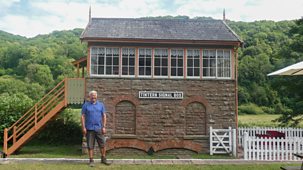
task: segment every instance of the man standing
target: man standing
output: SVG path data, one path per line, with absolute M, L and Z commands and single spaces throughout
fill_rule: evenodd
M 100 149 L 101 157 L 101 163 L 105 164 L 106 165 L 110 165 L 107 160 L 105 156 L 106 152 L 105 144 L 106 140 L 105 141 L 106 125 L 106 117 L 105 108 L 103 103 L 98 101 L 97 98 L 97 92 L 95 91 L 90 91 L 89 94 L 90 101 L 85 102 L 82 107 L 82 113 L 81 120 L 83 133 L 84 137 L 86 135 L 87 144 L 89 156 L 89 164 L 90 166 L 94 166 L 94 161 L 93 157 L 94 151 L 95 138 L 97 141 L 98 145 Z

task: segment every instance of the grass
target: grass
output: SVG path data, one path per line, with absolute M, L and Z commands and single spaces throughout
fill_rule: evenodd
M 244 114 L 240 114 L 238 118 L 239 118 L 239 127 L 277 127 L 282 126 L 278 123 L 280 122 L 275 122 L 273 121 L 281 116 L 282 115 L 276 114 L 262 114 L 254 115 Z M 303 128 L 303 120 L 298 126 L 298 127 Z
M 272 121 L 280 117 L 280 115 L 272 114 L 262 114 L 254 115 L 242 114 L 238 116 L 239 120 L 239 126 L 242 127 L 251 127 L 255 126 L 264 127 L 278 127 L 279 125 L 279 123 L 278 122 L 274 122 Z
M 253 170 L 257 169 L 276 170 L 281 168 L 279 167 L 284 165 L 283 163 L 271 164 L 260 164 L 238 165 L 115 165 L 107 166 L 95 163 L 97 164 L 94 168 L 88 167 L 88 165 L 84 163 L 72 164 L 48 164 L 36 163 L 32 164 L 26 163 L 14 163 L 10 164 L 0 165 L 0 170 L 8 170 L 6 169 L 15 170 L 51 170 L 55 169 L 66 170 L 75 170 L 73 169 L 82 170 L 102 169 L 109 170 L 142 170 L 140 169 L 149 170 L 173 170 L 177 169 L 182 170 L 234 170 Z

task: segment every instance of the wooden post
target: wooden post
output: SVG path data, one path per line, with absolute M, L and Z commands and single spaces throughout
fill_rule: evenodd
M 247 145 L 248 141 L 247 143 L 248 137 L 248 133 L 246 132 L 244 132 L 243 147 L 244 156 L 244 160 L 248 160 L 248 152 L 249 150 Z
M 213 135 L 212 132 L 213 134 L 212 126 L 210 126 L 210 155 L 213 155 Z
M 84 78 L 84 65 L 82 68 L 82 78 Z
M 6 155 L 7 153 L 7 146 L 8 140 L 7 142 L 8 135 L 8 131 L 6 127 L 4 130 L 4 138 L 3 147 L 3 151 Z
M 37 108 L 37 104 L 35 104 L 35 111 L 34 115 L 35 125 L 35 129 L 37 129 L 37 111 L 38 113 Z
M 232 143 L 233 148 L 232 146 L 233 151 L 232 149 L 233 153 L 233 156 L 237 158 L 237 151 L 238 147 L 237 142 L 238 144 L 237 139 L 237 133 L 236 129 L 232 129 L 232 138 L 233 136 Z
M 77 67 L 77 73 L 78 79 L 80 77 L 79 64 L 78 62 Z
M 68 86 L 68 80 L 66 77 L 64 80 L 64 98 L 65 108 L 67 106 L 68 102 L 67 100 L 68 94 L 67 90 Z
M 13 129 L 13 144 L 17 143 L 16 142 L 16 126 L 14 126 Z

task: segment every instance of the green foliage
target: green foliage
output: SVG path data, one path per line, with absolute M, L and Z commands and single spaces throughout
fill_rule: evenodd
M 27 83 L 18 79 L 14 78 L 10 76 L 3 76 L 1 77 L 0 78 L 0 94 L 7 93 L 11 95 L 18 93 L 22 93 L 26 95 L 31 98 L 31 99 L 36 101 L 42 97 L 44 93 L 44 88 L 37 83 Z
M 240 114 L 264 114 L 264 112 L 261 107 L 260 107 L 253 103 L 249 103 L 241 105 L 238 107 L 239 113 Z
M 43 131 L 43 133 L 41 133 L 36 137 L 36 141 L 41 143 L 56 144 L 67 144 L 65 145 L 77 144 L 81 143 L 82 139 L 82 135 L 81 126 L 79 122 L 74 120 L 75 114 L 79 114 L 81 113 L 76 113 L 71 109 L 65 109 L 56 119 L 48 123 L 47 125 Z
M 21 117 L 33 104 L 33 100 L 23 93 L 19 93 L 11 94 L 7 93 L 3 93 L 1 94 L 0 95 L 0 141 L 3 141 L 3 132 L 4 128 L 8 128 L 9 127 Z
M 53 85 L 54 79 L 53 81 L 53 76 L 52 76 L 50 68 L 46 65 L 34 64 L 29 64 L 27 67 L 27 72 L 26 79 L 27 77 L 30 81 L 31 82 L 36 82 L 46 87 L 51 87 L 49 86 Z

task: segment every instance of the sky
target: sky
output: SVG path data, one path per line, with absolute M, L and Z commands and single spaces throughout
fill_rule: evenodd
M 271 20 L 276 21 L 300 19 L 303 15 L 303 0 L 0 0 L 0 30 L 5 31 L 10 33 L 27 37 L 33 37 L 39 34 L 47 34 L 57 30 L 68 30 L 76 28 L 85 28 L 88 22 L 89 8 L 91 5 L 91 14 L 93 18 L 135 18 L 151 16 L 163 16 L 170 15 L 172 16 L 185 15 L 191 18 L 198 17 L 211 17 L 215 19 L 222 19 L 223 15 L 223 9 L 225 9 L 226 18 L 233 21 L 238 21 L 251 22 L 259 20 Z

